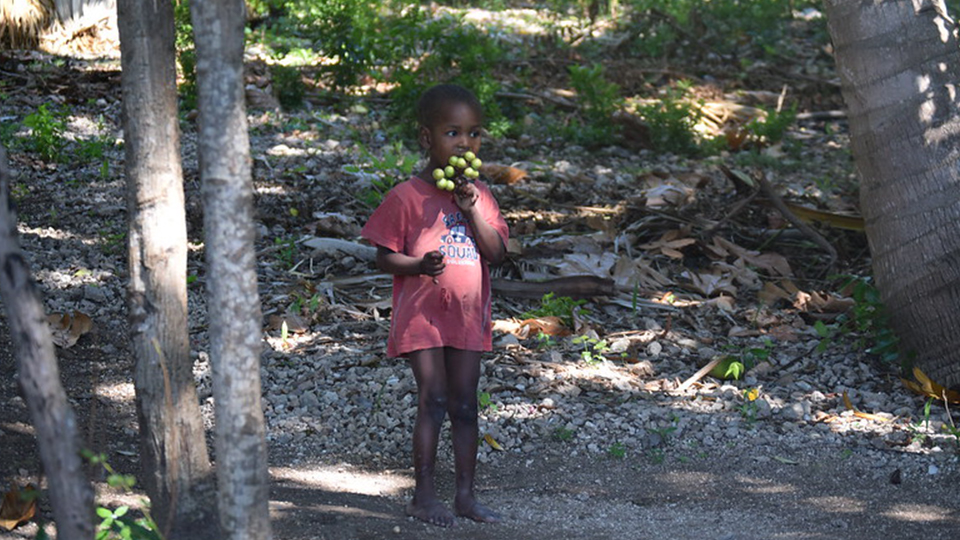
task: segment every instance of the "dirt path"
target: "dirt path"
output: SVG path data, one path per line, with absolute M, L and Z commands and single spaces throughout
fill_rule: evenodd
M 707 459 L 685 463 L 653 464 L 635 460 L 569 458 L 561 453 L 511 460 L 483 470 L 481 496 L 506 517 L 502 524 L 482 525 L 460 520 L 455 528 L 446 531 L 402 517 L 403 497 L 397 493 L 410 483 L 409 474 L 393 472 L 362 473 L 347 467 L 321 467 L 311 470 L 275 470 L 272 496 L 276 538 L 289 540 L 312 539 L 504 539 L 641 539 L 648 538 L 740 540 L 785 538 L 862 540 L 882 538 L 955 539 L 960 521 L 960 490 L 956 478 L 903 478 L 901 484 L 891 484 L 887 470 L 873 470 L 869 463 L 853 463 L 839 455 L 800 456 L 795 465 L 775 461 L 757 462 L 764 449 L 745 448 L 741 459 Z

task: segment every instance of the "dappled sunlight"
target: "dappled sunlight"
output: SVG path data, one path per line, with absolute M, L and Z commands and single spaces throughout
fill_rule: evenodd
M 839 496 L 821 496 L 819 497 L 812 497 L 805 499 L 805 502 L 814 506 L 823 512 L 834 513 L 863 513 L 868 511 L 867 504 L 863 501 L 849 497 Z
M 396 518 L 396 515 L 362 509 L 349 506 L 316 504 L 306 507 L 310 510 L 323 513 L 348 517 L 361 518 L 371 518 L 388 520 Z M 270 507 L 271 519 L 277 520 L 287 518 L 296 519 L 305 507 L 286 501 L 280 501 L 270 500 Z
M 4 432 L 17 433 L 31 437 L 35 436 L 35 431 L 33 426 L 29 424 L 20 422 L 4 422 L 0 424 L 0 429 Z
M 893 519 L 912 522 L 925 523 L 940 521 L 955 521 L 954 511 L 947 508 L 936 506 L 912 503 L 898 503 L 891 506 L 891 508 L 881 513 L 881 515 Z
M 699 471 L 672 471 L 663 474 L 655 475 L 658 481 L 664 484 L 668 484 L 678 491 L 683 491 L 702 492 L 704 485 L 723 480 L 722 478 L 712 473 Z
M 100 240 L 92 238 L 84 237 L 81 235 L 60 229 L 49 227 L 31 227 L 20 221 L 18 224 L 18 231 L 21 236 L 31 235 L 39 238 L 66 241 L 76 241 L 86 245 L 95 245 Z
M 100 397 L 116 401 L 126 401 L 135 399 L 135 389 L 132 382 L 118 382 L 120 383 L 101 384 L 96 387 L 96 395 Z
M 794 493 L 798 491 L 796 487 L 792 484 L 775 482 L 767 479 L 741 475 L 737 475 L 735 479 L 741 486 L 743 490 L 751 493 L 768 494 L 779 494 Z
M 270 472 L 274 481 L 294 482 L 308 489 L 318 489 L 331 492 L 373 496 L 396 496 L 413 487 L 414 483 L 411 477 L 390 472 L 376 471 L 369 472 L 343 467 L 308 466 L 300 468 L 284 467 L 271 467 Z M 336 510 L 343 511 L 343 507 Z

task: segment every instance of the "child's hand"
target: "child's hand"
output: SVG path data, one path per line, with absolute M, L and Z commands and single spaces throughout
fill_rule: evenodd
M 476 186 L 476 185 L 471 182 L 464 182 L 457 187 L 454 192 L 455 201 L 459 208 L 464 211 L 470 210 L 476 203 L 479 197 L 479 191 Z
M 438 251 L 430 251 L 424 255 L 419 264 L 420 273 L 434 277 L 442 273 L 445 267 L 444 256 Z

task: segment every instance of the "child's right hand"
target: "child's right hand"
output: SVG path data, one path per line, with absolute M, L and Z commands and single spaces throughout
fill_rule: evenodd
M 431 276 L 436 276 L 442 273 L 445 267 L 444 256 L 438 251 L 430 251 L 424 255 L 419 264 L 420 273 Z

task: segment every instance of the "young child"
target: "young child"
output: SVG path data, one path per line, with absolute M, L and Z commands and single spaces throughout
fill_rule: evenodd
M 492 340 L 490 279 L 488 265 L 502 262 L 509 231 L 491 191 L 480 181 L 463 183 L 452 192 L 438 189 L 431 172 L 447 165 L 451 156 L 462 156 L 468 151 L 478 154 L 481 142 L 482 108 L 473 93 L 457 85 L 436 85 L 423 94 L 418 104 L 419 142 L 429 158 L 422 172 L 392 188 L 362 230 L 362 236 L 377 246 L 377 267 L 394 275 L 391 326 L 387 344 L 388 357 L 407 357 L 418 386 L 418 406 L 413 435 L 413 456 L 416 485 L 413 497 L 406 509 L 407 514 L 429 523 L 446 527 L 454 525 L 456 515 L 482 522 L 498 522 L 500 516 L 477 501 L 474 486 L 478 440 L 478 412 L 477 397 L 481 352 L 491 350 Z M 450 418 L 456 476 L 453 512 L 439 501 L 434 480 L 439 433 L 445 416 Z

